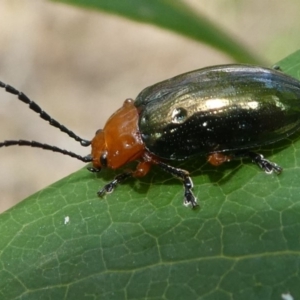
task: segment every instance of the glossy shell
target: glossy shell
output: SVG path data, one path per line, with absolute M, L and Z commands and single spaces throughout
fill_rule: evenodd
M 181 160 L 197 154 L 206 154 L 218 152 L 233 152 L 257 147 L 276 142 L 290 135 L 300 128 L 300 82 L 281 72 L 271 69 L 245 65 L 224 65 L 206 68 L 186 73 L 148 87 L 139 94 L 134 103 L 139 112 L 139 131 L 148 151 L 161 158 L 176 160 Z

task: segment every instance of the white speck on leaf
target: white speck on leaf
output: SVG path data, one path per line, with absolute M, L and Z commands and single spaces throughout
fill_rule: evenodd
M 69 215 L 68 217 L 67 215 L 64 219 L 64 223 L 65 225 L 69 223 L 70 219 Z
M 294 299 L 290 293 L 285 293 L 287 294 L 282 294 L 281 296 L 283 300 L 294 300 Z

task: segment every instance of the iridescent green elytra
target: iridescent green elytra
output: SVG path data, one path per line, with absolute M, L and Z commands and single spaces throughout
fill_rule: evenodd
M 161 158 L 176 160 L 182 160 L 194 155 L 224 152 L 234 152 L 257 147 L 276 142 L 290 135 L 299 129 L 300 123 L 300 82 L 293 78 L 279 71 L 273 69 L 244 65 L 223 65 L 210 67 L 186 73 L 145 88 L 137 97 L 135 105 L 140 112 L 139 127 L 144 142 L 148 151 Z

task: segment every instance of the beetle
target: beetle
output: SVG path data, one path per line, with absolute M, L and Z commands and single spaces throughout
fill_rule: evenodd
M 103 129 L 98 129 L 92 140 L 83 139 L 52 118 L 24 94 L 11 86 L 0 82 L 0 86 L 26 104 L 43 119 L 86 147 L 91 145 L 91 154 L 84 156 L 53 146 L 34 141 L 18 140 L 8 140 L 0 143 L 0 147 L 18 146 L 29 146 L 49 150 L 73 157 L 86 163 L 91 162 L 92 166 L 87 169 L 92 172 L 98 172 L 103 168 L 117 169 L 133 161 L 138 161 L 136 169 L 123 172 L 97 192 L 100 197 L 112 192 L 117 185 L 130 177 L 138 178 L 146 175 L 154 164 L 181 180 L 184 187 L 184 204 L 196 207 L 198 202 L 192 191 L 193 183 L 188 171 L 171 166 L 171 161 L 180 161 L 198 155 L 205 155 L 209 163 L 216 166 L 236 158 L 248 157 L 267 173 L 281 173 L 282 168 L 252 150 L 279 141 L 296 132 L 300 126 L 300 82 L 276 69 L 240 64 L 233 64 L 208 67 L 182 74 L 148 87 L 141 91 L 135 99 L 126 99 L 123 104 L 108 120 Z

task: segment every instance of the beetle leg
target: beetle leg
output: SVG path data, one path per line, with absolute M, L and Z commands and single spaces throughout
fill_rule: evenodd
M 224 153 L 220 153 L 216 152 L 218 153 L 213 153 L 208 156 L 207 159 L 207 160 L 210 164 L 214 166 L 218 166 L 224 163 L 225 162 L 229 162 L 232 158 L 232 156 L 223 154 Z
M 118 175 L 109 183 L 105 185 L 102 189 L 97 192 L 98 196 L 103 197 L 105 194 L 113 192 L 114 188 L 119 184 L 125 180 L 130 177 L 132 177 L 133 173 L 132 171 L 129 171 L 122 173 Z
M 264 156 L 258 153 L 252 152 L 248 152 L 247 154 L 249 158 L 251 158 L 254 163 L 255 163 L 268 174 L 270 174 L 274 171 L 279 174 L 281 173 L 283 169 L 275 163 L 271 162 L 268 160 L 264 158 Z
M 116 186 L 126 180 L 127 178 L 132 177 L 142 177 L 146 175 L 149 171 L 152 164 L 152 162 L 146 161 L 141 161 L 137 166 L 136 170 L 134 171 L 129 170 L 116 176 L 111 182 L 107 184 L 100 190 L 99 190 L 97 194 L 101 197 L 108 193 L 112 193 Z M 90 171 L 95 172 L 94 168 L 90 168 Z
M 194 195 L 192 191 L 193 185 L 193 183 L 188 171 L 178 168 L 173 167 L 158 160 L 157 165 L 158 165 L 165 171 L 180 179 L 183 183 L 185 191 L 184 192 L 184 205 L 187 206 L 191 204 L 192 208 L 196 208 L 198 206 L 196 197 Z
M 141 161 L 137 166 L 135 171 L 132 174 L 133 177 L 142 177 L 146 175 L 150 170 L 151 167 L 153 163 L 152 161 Z

